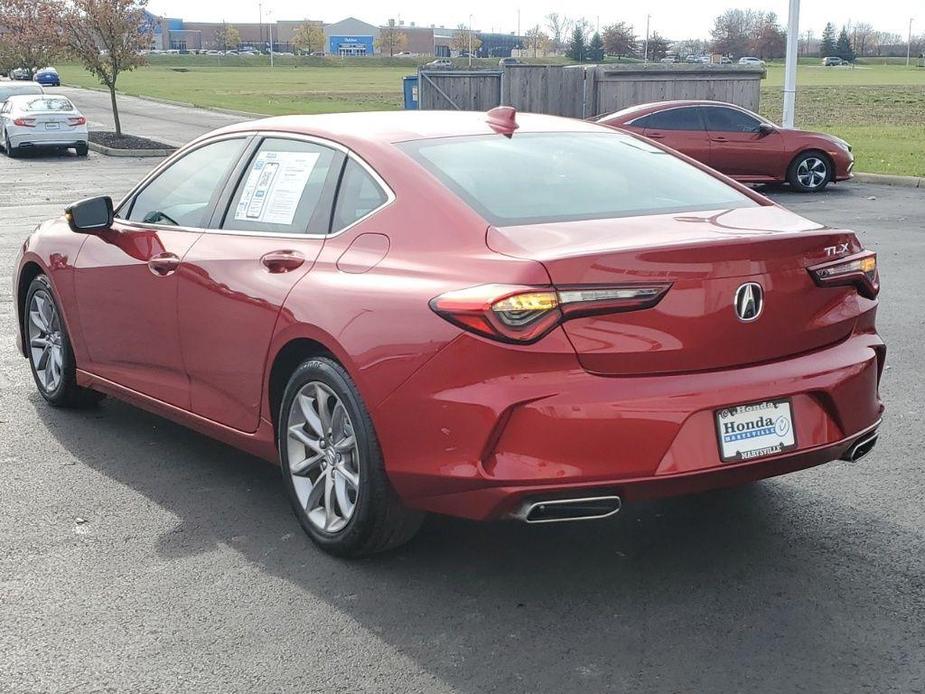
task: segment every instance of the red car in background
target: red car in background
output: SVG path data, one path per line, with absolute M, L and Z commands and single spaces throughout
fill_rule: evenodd
M 232 126 L 200 137 L 157 168 L 115 206 L 107 196 L 82 201 L 40 226 L 22 243 L 14 280 L 19 342 L 41 395 L 53 406 L 91 406 L 108 393 L 281 465 L 284 486 L 302 528 L 326 551 L 359 556 L 394 546 L 412 537 L 426 511 L 479 519 L 517 518 L 531 523 L 598 518 L 616 514 L 623 501 L 684 493 L 742 483 L 839 459 L 857 460 L 874 446 L 883 408 L 877 391 L 886 351 L 874 328 L 879 284 L 876 258 L 852 232 L 809 222 L 753 192 L 640 137 L 591 123 L 500 109 L 484 114 L 468 112 L 359 113 L 277 118 Z
M 829 135 L 779 127 L 758 115 L 736 105 L 713 101 L 666 101 L 635 106 L 597 118 L 595 122 L 638 133 L 689 156 L 743 183 L 787 183 L 800 192 L 819 192 L 830 183 L 851 178 L 854 159 L 850 145 L 839 138 Z

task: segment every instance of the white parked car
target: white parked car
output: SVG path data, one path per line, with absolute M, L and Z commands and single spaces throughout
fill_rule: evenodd
M 755 65 L 764 66 L 765 62 L 759 58 L 746 56 L 747 57 L 741 57 L 738 62 L 741 65 Z
M 30 81 L 18 81 L 14 82 L 0 82 L 0 106 L 10 97 L 16 95 L 40 95 L 45 94 L 45 90 L 41 84 Z
M 7 155 L 13 158 L 25 149 L 48 148 L 61 149 L 74 148 L 79 156 L 86 156 L 88 152 L 88 131 L 86 118 L 81 114 L 70 100 L 61 96 L 39 94 L 10 96 L 0 109 L 0 137 Z

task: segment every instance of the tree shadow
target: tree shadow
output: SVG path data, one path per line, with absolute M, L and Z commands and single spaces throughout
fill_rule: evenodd
M 284 581 L 346 614 L 441 681 L 458 691 L 856 691 L 866 681 L 878 691 L 912 691 L 921 657 L 912 644 L 922 644 L 922 553 L 912 560 L 903 553 L 922 548 L 921 538 L 788 481 L 769 481 L 737 489 L 629 506 L 614 521 L 540 526 L 500 523 L 482 524 L 432 517 L 412 543 L 394 552 L 355 562 L 332 559 L 314 548 L 291 515 L 275 467 L 154 416 L 111 400 L 86 413 L 52 410 L 33 395 L 34 407 L 50 433 L 82 464 L 139 493 L 181 519 L 175 528 L 157 538 L 158 553 L 166 560 L 195 557 L 221 546 L 231 547 L 262 572 Z M 843 551 L 843 533 L 857 533 L 860 526 L 878 543 L 868 556 Z M 824 467 L 800 475 L 825 475 Z

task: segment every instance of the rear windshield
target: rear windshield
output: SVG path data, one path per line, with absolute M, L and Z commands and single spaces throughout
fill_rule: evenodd
M 586 133 L 514 133 L 513 138 L 491 135 L 410 141 L 398 145 L 495 226 L 662 214 L 758 206 L 755 201 L 719 180 L 674 156 L 633 137 L 616 132 Z
M 63 111 L 72 111 L 75 107 L 68 99 L 60 97 L 45 97 L 41 98 L 31 99 L 22 105 L 22 110 L 27 111 L 47 112 L 48 111 L 58 112 Z

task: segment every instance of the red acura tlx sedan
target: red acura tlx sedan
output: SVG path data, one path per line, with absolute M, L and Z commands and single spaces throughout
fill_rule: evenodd
M 328 552 L 355 556 L 392 547 L 412 537 L 426 511 L 473 518 L 546 522 L 611 516 L 623 502 L 733 485 L 841 459 L 856 460 L 873 448 L 883 408 L 877 391 L 886 350 L 874 327 L 879 283 L 875 253 L 865 251 L 853 233 L 809 222 L 706 167 L 637 136 L 595 124 L 499 109 L 484 113 L 404 112 L 273 118 L 224 128 L 195 140 L 153 171 L 115 206 L 107 196 L 74 203 L 62 217 L 41 224 L 23 243 L 14 278 L 21 346 L 41 395 L 53 406 L 88 406 L 108 393 L 274 462 L 279 461 L 294 513 L 311 538 Z
M 750 183 L 788 183 L 799 192 L 820 192 L 830 183 L 851 178 L 854 161 L 851 145 L 832 135 L 779 127 L 759 115 L 733 104 L 714 101 L 670 101 L 639 105 L 597 118 L 598 123 L 638 133 L 685 154 L 741 182 Z

